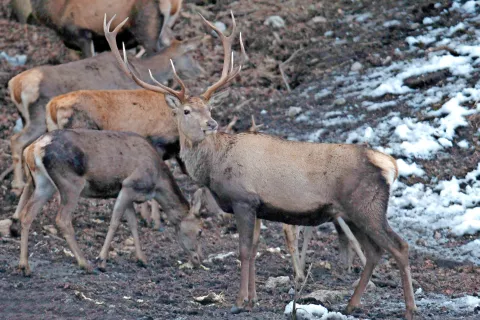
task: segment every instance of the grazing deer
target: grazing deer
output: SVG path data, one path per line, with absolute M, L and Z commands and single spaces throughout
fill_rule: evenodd
M 11 139 L 11 147 L 14 170 L 14 178 L 12 183 L 13 191 L 19 195 L 24 185 L 23 169 L 21 156 L 23 149 L 47 131 L 45 111 L 46 104 L 54 97 L 68 92 L 85 89 L 95 90 L 124 89 L 139 89 L 135 82 L 123 76 L 121 68 L 115 63 L 115 59 L 110 53 L 106 52 L 94 57 L 61 65 L 51 66 L 41 66 L 26 71 L 12 78 L 8 84 L 10 95 L 22 118 L 24 125 L 22 131 L 14 135 Z M 175 59 L 179 61 L 179 68 L 184 72 L 190 75 L 195 75 L 203 71 L 191 57 L 188 53 L 196 49 L 202 42 L 203 38 L 195 38 L 183 42 L 175 40 L 170 47 L 155 56 L 145 59 L 134 59 L 132 63 L 134 68 L 141 74 L 147 73 L 149 69 L 154 68 L 158 71 L 154 73 L 163 81 L 171 78 L 171 72 L 169 68 L 169 59 Z
M 226 85 L 236 77 L 242 68 L 243 58 L 238 68 L 233 66 L 232 44 L 235 28 L 234 21 L 232 34 L 227 37 L 213 24 L 204 19 L 205 23 L 216 31 L 222 41 L 224 52 L 224 63 L 220 80 L 211 86 L 201 96 L 189 96 L 184 83 L 176 73 L 172 63 L 174 77 L 180 85 L 180 90 L 174 90 L 158 82 L 154 85 L 141 81 L 129 66 L 125 52 L 123 61 L 117 48 L 111 45 L 112 52 L 129 76 L 145 89 L 167 94 L 167 102 L 174 110 L 180 137 L 180 155 L 190 176 L 200 185 L 209 189 L 223 211 L 235 213 L 239 235 L 239 246 L 241 266 L 241 277 L 240 290 L 232 312 L 237 313 L 253 306 L 257 298 L 255 280 L 255 261 L 260 231 L 260 219 L 275 221 L 296 225 L 315 226 L 328 221 L 333 221 L 339 217 L 345 220 L 366 251 L 367 261 L 359 282 L 347 306 L 347 312 L 351 313 L 360 304 L 361 296 L 384 250 L 392 253 L 400 270 L 404 292 L 407 319 L 413 319 L 415 304 L 409 265 L 408 244 L 390 228 L 386 216 L 391 185 L 397 176 L 398 171 L 395 159 L 390 156 L 361 145 L 315 143 L 288 141 L 270 135 L 245 133 L 233 135 L 217 132 L 218 124 L 211 116 L 209 101 L 215 91 Z M 109 34 L 109 25 L 105 24 L 106 37 L 115 37 L 118 27 Z M 244 49 L 240 33 L 240 47 L 245 58 Z
M 141 249 L 133 203 L 154 199 L 161 204 L 170 221 L 174 225 L 179 242 L 195 266 L 201 264 L 201 252 L 197 241 L 201 234 L 198 218 L 193 214 L 199 210 L 193 210 L 189 216 L 189 205 L 175 182 L 171 172 L 148 141 L 136 134 L 124 132 L 87 130 L 56 130 L 44 135 L 25 149 L 24 156 L 29 175 L 28 182 L 23 192 L 14 217 L 21 222 L 21 250 L 19 267 L 26 275 L 30 274 L 28 259 L 28 236 L 31 223 L 44 205 L 58 190 L 60 207 L 56 219 L 56 223 L 63 234 L 80 267 L 91 271 L 92 267 L 84 257 L 76 241 L 72 221 L 72 214 L 80 197 L 106 198 L 117 197 L 107 235 L 99 257 L 101 269 L 105 269 L 109 247 L 122 216 L 125 212 L 134 240 L 137 260 L 146 264 L 146 258 Z
M 130 15 L 132 20 L 124 26 L 123 34 L 125 39 L 133 38 L 137 41 L 130 41 L 129 48 L 137 43 L 143 46 L 148 55 L 170 45 L 173 39 L 172 28 L 178 16 L 182 6 L 182 0 L 160 0 L 156 1 L 134 0 L 51 0 L 31 0 L 32 12 L 37 21 L 55 30 L 69 48 L 81 50 L 84 57 L 90 57 L 94 55 L 94 43 L 97 51 L 103 51 L 108 48 L 105 42 L 101 17 L 106 13 L 110 15 L 116 14 L 123 19 Z

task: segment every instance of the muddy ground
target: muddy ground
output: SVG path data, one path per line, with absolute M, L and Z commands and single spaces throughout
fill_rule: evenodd
M 112 257 L 105 273 L 88 274 L 78 269 L 73 258 L 68 255 L 68 247 L 60 235 L 53 235 L 43 227 L 53 225 L 57 204 L 54 200 L 33 223 L 29 246 L 33 277 L 26 278 L 16 272 L 20 242 L 15 238 L 0 238 L 0 319 L 282 319 L 285 306 L 291 299 L 288 292 L 294 282 L 268 290 L 264 285 L 269 277 L 294 276 L 291 264 L 284 248 L 281 226 L 276 223 L 265 222 L 267 229 L 263 230 L 257 263 L 259 305 L 250 313 L 230 316 L 229 311 L 238 290 L 239 266 L 236 254 L 222 260 L 204 264 L 209 270 L 191 270 L 178 268 L 186 260 L 173 236 L 173 231 L 166 220 L 159 231 L 142 225 L 141 240 L 149 261 L 148 267 L 139 267 L 125 242 L 131 235 L 124 224 L 120 227 L 114 240 Z M 397 60 L 392 51 L 405 46 L 404 38 L 419 33 L 417 22 L 448 5 L 450 1 L 350 1 L 283 1 L 266 0 L 230 2 L 187 1 L 174 32 L 181 38 L 189 38 L 204 32 L 196 12 L 201 11 L 209 20 L 228 22 L 228 10 L 234 10 L 244 38 L 250 61 L 221 107 L 214 110 L 214 116 L 225 124 L 235 115 L 241 118 L 235 128 L 240 131 L 249 126 L 249 118 L 252 113 L 265 125 L 265 131 L 299 135 L 311 128 L 288 120 L 285 114 L 293 98 L 299 99 L 297 92 L 314 80 L 328 82 L 332 74 L 349 70 L 353 62 L 359 61 L 367 68 L 380 65 L 388 55 Z M 27 66 L 13 67 L 0 59 L 0 169 L 6 169 L 11 163 L 8 141 L 18 115 L 7 94 L 7 80 L 20 72 L 38 65 L 62 63 L 76 58 L 68 51 L 52 31 L 42 27 L 22 25 L 14 21 L 8 1 L 2 0 L 0 6 L 0 50 L 12 55 L 25 53 L 28 57 Z M 414 289 L 422 288 L 423 292 L 416 296 L 417 300 L 438 294 L 447 299 L 480 294 L 480 268 L 467 262 L 450 260 L 411 250 L 411 260 Z M 305 294 L 320 289 L 349 291 L 339 300 L 326 305 L 331 311 L 342 311 L 347 304 L 352 284 L 359 276 L 361 269 L 358 260 L 352 273 L 345 273 L 339 261 L 336 235 L 329 225 L 319 228 L 311 244 L 307 263 L 313 263 L 312 278 L 304 289 Z M 375 290 L 366 292 L 363 299 L 364 307 L 354 315 L 361 319 L 401 319 L 404 311 L 402 292 L 399 275 L 394 261 L 385 254 L 374 274 Z M 76 211 L 74 224 L 77 238 L 87 257 L 93 261 L 100 250 L 107 231 L 113 201 L 81 200 Z M 237 236 L 233 223 L 223 224 L 215 217 L 204 221 L 203 243 L 205 256 L 237 250 Z M 221 69 L 221 48 L 214 40 L 197 51 L 196 56 L 208 74 L 199 79 L 187 81 L 190 86 L 199 90 L 216 79 Z M 418 313 L 418 319 L 479 319 L 472 308 L 457 310 L 422 303 Z M 13 215 L 18 200 L 10 191 L 11 175 L 0 183 L 0 220 Z M 224 302 L 204 306 L 193 301 L 194 297 L 206 295 L 210 292 L 224 295 Z M 278 66 L 298 49 L 302 49 L 284 68 L 293 91 L 289 97 Z M 285 27 L 276 29 L 263 23 L 270 15 L 279 15 L 285 19 Z M 392 18 L 401 21 L 400 25 L 386 31 L 375 27 Z M 186 177 L 178 180 L 183 190 L 190 195 L 196 188 Z M 446 25 L 458 23 L 459 16 L 451 15 L 442 16 Z M 364 24 L 358 17 L 369 12 L 371 24 Z M 462 169 L 467 173 L 478 159 Z M 281 252 L 271 252 L 266 249 L 281 247 Z M 462 154 L 452 154 L 460 160 L 466 157 Z M 433 164 L 430 173 L 435 172 L 439 164 Z M 310 109 L 316 106 L 306 101 Z M 324 33 L 334 30 L 333 36 Z M 436 2 L 442 6 L 434 8 Z

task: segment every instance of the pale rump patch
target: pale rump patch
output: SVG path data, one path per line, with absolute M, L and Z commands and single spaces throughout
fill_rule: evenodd
M 397 179 L 398 175 L 398 169 L 397 164 L 395 159 L 389 155 L 383 153 L 378 151 L 372 150 L 367 150 L 367 156 L 371 163 L 376 166 L 382 169 L 382 174 L 385 178 L 388 184 L 392 185 L 395 180 Z
M 43 78 L 43 73 L 38 69 L 33 69 L 24 72 L 16 76 L 10 80 L 8 84 L 11 98 L 17 107 L 24 117 L 27 122 L 29 121 L 28 108 L 29 105 L 37 100 L 39 96 L 40 87 L 40 83 Z

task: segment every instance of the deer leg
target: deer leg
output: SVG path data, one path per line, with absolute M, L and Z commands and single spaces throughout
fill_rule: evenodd
M 233 209 L 236 218 L 239 235 L 239 247 L 241 267 L 240 288 L 238 296 L 235 305 L 231 308 L 231 313 L 235 314 L 244 311 L 246 302 L 248 302 L 248 296 L 250 268 L 251 255 L 253 251 L 254 232 L 256 221 L 256 215 L 254 210 L 247 204 L 239 203 L 241 204 L 234 204 Z
M 146 266 L 147 262 L 147 260 L 146 256 L 142 250 L 139 238 L 137 220 L 135 214 L 134 208 L 133 207 L 133 203 L 127 207 L 125 213 L 126 213 L 127 221 L 129 227 L 132 233 L 132 234 L 134 241 L 136 252 L 136 256 L 137 262 L 139 262 L 142 266 Z
M 255 286 L 256 276 L 256 271 L 255 264 L 256 256 L 258 248 L 258 244 L 260 236 L 261 224 L 261 220 L 257 218 L 255 224 L 253 238 L 252 250 L 250 258 L 249 276 L 248 289 L 248 298 L 249 304 L 248 309 L 252 309 L 257 302 L 256 285 Z
M 291 255 L 293 267 L 295 275 L 295 280 L 297 283 L 301 283 L 305 280 L 304 270 L 300 266 L 298 254 L 298 249 L 295 245 L 296 241 L 296 230 L 298 227 L 291 225 L 283 224 L 283 228 L 286 245 L 287 249 Z
M 22 209 L 22 211 L 19 215 L 21 223 L 21 233 L 20 256 L 19 268 L 25 276 L 29 276 L 31 273 L 28 261 L 28 242 L 29 230 L 33 221 L 38 213 L 39 213 L 45 204 L 55 193 L 55 188 L 44 176 L 44 179 L 37 179 L 37 184 L 33 195 Z
M 72 252 L 75 257 L 80 268 L 84 269 L 88 272 L 92 272 L 93 268 L 85 258 L 75 238 L 75 231 L 72 222 L 72 214 L 77 204 L 80 194 L 83 189 L 85 181 L 82 179 L 75 178 L 70 181 L 66 178 L 61 178 L 57 177 L 56 182 L 60 195 L 60 206 L 59 211 L 56 217 L 56 224 L 62 232 Z
M 153 226 L 155 230 L 159 230 L 161 226 L 160 218 L 160 207 L 158 203 L 154 200 L 150 200 L 149 202 L 151 206 L 151 213 L 154 226 Z
M 302 268 L 303 273 L 305 269 L 306 252 L 309 244 L 313 236 L 313 232 L 314 228 L 311 226 L 305 226 L 303 232 L 303 241 L 302 250 L 300 258 L 300 268 Z
M 10 227 L 10 231 L 13 236 L 17 236 L 20 232 L 21 226 L 20 222 L 21 218 L 21 213 L 22 215 L 24 213 L 23 209 L 28 202 L 32 195 L 35 189 L 34 188 L 34 183 L 32 178 L 29 174 L 29 177 L 26 185 L 22 193 L 14 215 L 12 217 L 12 224 Z
M 106 269 L 106 263 L 109 250 L 111 242 L 116 231 L 121 222 L 121 218 L 125 211 L 127 207 L 131 204 L 132 200 L 130 196 L 130 192 L 129 188 L 123 187 L 120 192 L 115 203 L 111 220 L 105 241 L 98 258 L 99 262 L 100 262 L 98 268 L 103 271 L 107 270 Z
M 345 234 L 348 239 L 351 246 L 350 246 L 355 252 L 359 257 L 363 265 L 367 264 L 366 263 L 366 258 L 363 253 L 362 251 L 359 243 L 353 234 L 348 226 L 343 219 L 344 218 L 338 217 L 337 219 L 338 223 L 342 230 Z M 350 265 L 354 262 L 352 261 L 350 262 L 349 260 Z M 352 260 L 353 260 L 353 255 L 350 256 L 352 256 Z
M 362 244 L 366 251 L 367 257 L 365 266 L 359 281 L 349 302 L 346 311 L 349 315 L 356 308 L 360 306 L 361 297 L 367 286 L 369 282 L 374 269 L 376 265 L 381 257 L 383 250 L 370 239 L 367 235 L 362 233 L 360 230 L 356 232 L 358 240 L 362 242 Z
M 377 188 L 371 197 L 373 200 L 368 203 L 358 201 L 357 208 L 351 208 L 349 216 L 355 219 L 352 223 L 372 240 L 375 245 L 389 252 L 395 259 L 400 270 L 406 307 L 406 312 L 405 317 L 409 320 L 413 319 L 413 315 L 416 309 L 409 265 L 408 248 L 408 244 L 391 229 L 386 218 L 386 212 L 388 204 L 388 198 L 389 192 L 387 188 Z M 359 283 L 346 310 L 351 310 L 356 305 L 360 303 L 360 297 L 367 284 L 373 270 L 375 264 L 372 263 L 372 258 L 369 259 L 367 253 L 367 261 Z M 368 199 L 365 194 L 365 190 L 362 190 L 361 194 L 351 194 L 354 200 L 357 196 L 363 199 Z
M 151 226 L 152 218 L 152 214 L 149 207 L 149 203 L 146 201 L 147 202 L 143 202 L 140 207 L 140 211 L 142 219 L 146 222 L 149 227 Z
M 23 160 L 22 158 L 23 150 L 30 144 L 47 131 L 45 121 L 45 111 L 43 110 L 36 113 L 38 114 L 31 114 L 32 118 L 37 116 L 42 117 L 41 120 L 35 118 L 32 122 L 28 121 L 25 127 L 18 133 L 12 136 L 11 141 L 11 146 L 12 158 L 14 169 L 14 177 L 12 183 L 12 191 L 19 196 L 25 184 L 25 182 L 23 167 Z M 29 108 L 31 113 L 35 107 L 40 108 L 44 108 L 44 105 L 41 105 L 41 102 L 37 101 Z

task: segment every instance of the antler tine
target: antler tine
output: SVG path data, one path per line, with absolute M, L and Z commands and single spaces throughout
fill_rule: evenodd
M 241 67 L 238 68 L 238 70 L 234 70 L 233 62 L 232 45 L 236 30 L 236 23 L 235 18 L 231 10 L 232 24 L 232 32 L 228 37 L 223 34 L 220 29 L 213 24 L 207 20 L 200 14 L 201 17 L 206 24 L 215 31 L 216 31 L 220 39 L 221 39 L 224 51 L 224 62 L 221 77 L 218 81 L 207 89 L 202 95 L 203 98 L 208 101 L 216 90 L 223 86 L 232 80 L 240 71 Z M 243 42 L 242 45 L 242 51 L 244 54 Z
M 242 57 L 241 62 L 235 72 L 231 72 L 233 71 L 233 52 L 231 62 L 232 63 L 231 70 L 229 76 L 223 85 L 219 87 L 219 88 L 226 84 L 227 84 L 231 81 L 239 74 L 243 67 L 243 63 L 244 64 L 247 57 L 243 43 L 242 39 L 242 35 L 241 32 L 239 36 L 240 40 L 241 52 Z
M 178 98 L 182 103 L 185 101 L 185 86 L 183 82 L 179 77 L 176 72 L 172 62 L 173 71 L 175 80 L 179 83 L 181 87 L 181 91 L 176 91 L 168 87 L 163 85 L 153 78 L 151 71 L 149 70 L 150 75 L 152 79 L 157 85 L 157 86 L 149 84 L 138 78 L 136 74 L 131 70 L 128 60 L 124 43 L 122 43 L 123 47 L 123 60 L 118 49 L 116 42 L 116 36 L 118 32 L 126 22 L 127 22 L 128 18 L 121 22 L 114 30 L 110 32 L 110 27 L 115 17 L 115 14 L 110 20 L 107 25 L 106 18 L 106 13 L 104 19 L 104 33 L 111 50 L 120 66 L 123 71 L 129 76 L 141 87 L 148 90 L 165 94 L 169 94 L 174 96 Z

